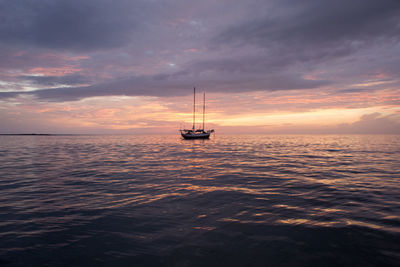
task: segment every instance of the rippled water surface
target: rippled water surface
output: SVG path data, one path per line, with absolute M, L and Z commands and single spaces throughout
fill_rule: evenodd
M 221 136 L 217 135 L 210 140 L 182 140 L 177 135 L 161 136 L 0 136 L 0 265 L 11 266 L 103 265 L 154 266 L 400 266 L 400 136 Z

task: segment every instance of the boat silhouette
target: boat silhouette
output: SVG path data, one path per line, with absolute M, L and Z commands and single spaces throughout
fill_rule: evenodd
M 193 108 L 193 124 L 192 129 L 182 129 L 180 130 L 181 136 L 185 139 L 207 139 L 211 136 L 209 135 L 215 131 L 212 129 L 206 131 L 205 128 L 205 91 L 203 94 L 203 119 L 202 128 L 200 129 L 195 129 L 195 113 L 196 93 L 196 88 L 194 87 Z

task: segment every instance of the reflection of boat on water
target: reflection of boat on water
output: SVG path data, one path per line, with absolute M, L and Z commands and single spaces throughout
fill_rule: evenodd
M 196 103 L 195 94 L 195 86 L 194 89 L 194 95 L 193 114 L 193 124 L 192 129 L 186 129 L 180 130 L 181 134 L 181 136 L 185 139 L 207 139 L 211 136 L 209 135 L 215 131 L 213 129 L 209 130 L 206 131 L 204 126 L 205 122 L 205 92 L 203 95 L 203 125 L 202 129 L 195 129 L 195 101 Z

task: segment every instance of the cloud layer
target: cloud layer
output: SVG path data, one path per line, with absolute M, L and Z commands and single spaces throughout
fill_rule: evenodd
M 245 108 L 246 112 L 258 112 L 278 107 L 282 110 L 301 111 L 316 108 L 351 108 L 380 109 L 384 106 L 395 110 L 399 104 L 397 96 L 400 84 L 400 2 L 396 0 L 353 0 L 323 1 L 317 0 L 221 1 L 147 0 L 98 0 L 76 1 L 49 0 L 37 1 L 30 0 L 0 1 L 0 103 L 66 103 L 96 97 L 128 96 L 133 97 L 160 97 L 167 103 L 169 98 L 191 95 L 193 86 L 224 97 L 235 95 L 243 102 L 234 104 Z M 246 102 L 245 96 L 255 94 L 264 97 L 270 93 L 281 99 L 281 104 Z M 296 99 L 296 105 L 284 104 L 288 91 Z M 310 93 L 320 96 L 310 103 Z
M 391 43 L 397 50 L 400 33 L 400 2 L 394 0 L 366 1 L 357 0 L 328 2 L 313 0 L 299 2 L 294 0 L 243 3 L 239 5 L 229 5 L 229 1 L 218 5 L 204 6 L 194 13 L 189 3 L 182 1 L 84 1 L 41 1 L 37 3 L 29 0 L 15 1 L 2 1 L 0 11 L 3 22 L 0 26 L 0 46 L 15 54 L 5 58 L 14 69 L 27 72 L 26 76 L 3 77 L 14 82 L 31 83 L 38 86 L 38 91 L 30 93 L 43 99 L 66 101 L 92 96 L 117 95 L 180 95 L 185 87 L 190 92 L 191 85 L 204 85 L 210 90 L 231 92 L 315 88 L 342 82 L 334 76 L 341 67 L 349 68 L 339 60 L 369 50 L 380 55 L 380 45 Z M 55 67 L 64 68 L 73 63 L 76 68 L 74 72 L 57 77 L 45 73 L 43 77 L 36 77 L 29 74 L 35 68 L 25 69 L 40 53 L 44 62 L 33 61 L 32 66 L 50 69 Z M 330 74 L 307 78 L 308 74 L 330 63 Z M 51 65 L 44 53 L 64 53 L 64 57 Z M 218 16 L 215 11 L 224 8 L 227 15 Z M 72 62 L 74 57 L 86 56 L 85 60 Z M 371 64 L 377 71 L 384 67 Z M 14 94 L 7 93 L 0 96 L 4 98 Z M 23 55 L 25 60 L 17 61 Z M 100 72 L 104 77 L 96 77 Z M 76 87 L 77 83 L 85 86 Z M 54 87 L 48 89 L 42 86 Z

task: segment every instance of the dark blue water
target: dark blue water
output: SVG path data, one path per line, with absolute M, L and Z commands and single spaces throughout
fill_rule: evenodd
M 233 266 L 395 266 L 400 264 L 400 136 L 217 136 L 209 140 L 181 140 L 178 135 L 165 136 L 0 136 L 0 265 L 9 266 Z

